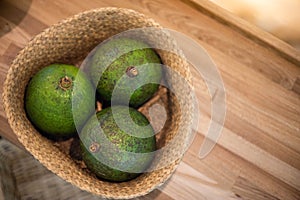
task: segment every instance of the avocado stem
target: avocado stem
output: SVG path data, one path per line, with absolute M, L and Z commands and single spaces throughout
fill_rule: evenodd
M 64 90 L 67 90 L 72 87 L 72 79 L 67 76 L 66 76 L 62 78 L 61 79 L 59 85 L 60 88 Z
M 136 67 L 132 66 L 129 66 L 126 70 L 126 72 L 127 76 L 132 77 L 134 77 L 138 75 L 139 73 Z
M 100 144 L 96 142 L 93 142 L 89 147 L 90 152 L 93 153 L 98 152 L 100 148 Z
M 102 110 L 102 105 L 98 100 L 96 103 L 96 112 L 98 112 Z

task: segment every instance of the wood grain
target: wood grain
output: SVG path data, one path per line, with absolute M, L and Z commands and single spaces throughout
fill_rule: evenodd
M 0 81 L 2 86 L 10 64 L 20 49 L 24 47 L 30 39 L 47 27 L 77 13 L 90 9 L 108 6 L 113 6 L 129 8 L 139 11 L 154 19 L 163 26 L 179 31 L 193 39 L 206 50 L 213 60 L 217 67 L 223 80 L 226 91 L 226 103 L 227 109 L 225 122 L 221 136 L 213 150 L 203 159 L 199 159 L 199 151 L 209 127 L 211 118 L 211 98 L 203 77 L 195 75 L 194 80 L 195 91 L 199 102 L 200 121 L 199 125 L 195 130 L 195 137 L 176 172 L 169 181 L 160 188 L 147 196 L 137 199 L 300 199 L 300 94 L 299 90 L 300 64 L 300 53 L 282 41 L 234 16 L 206 0 L 126 0 L 122 1 L 112 0 L 91 0 L 87 3 L 79 0 L 67 1 L 60 0 L 48 1 L 32 1 L 28 12 L 19 24 L 14 24 L 15 19 L 19 17 L 18 13 L 10 14 L 8 19 L 0 16 L 0 31 L 6 28 L 12 30 L 0 38 Z M 0 98 L 0 134 L 21 147 L 8 125 L 2 105 L 2 98 Z M 28 7 L 18 1 L 14 0 L 9 2 L 15 10 L 26 12 Z M 215 84 L 214 95 L 220 90 Z M 209 81 L 214 84 L 214 77 Z M 1 86 L 0 93 L 4 90 Z
M 300 77 L 298 77 L 294 83 L 292 90 L 298 94 L 300 95 Z
M 268 47 L 277 52 L 279 55 L 284 57 L 290 61 L 298 65 L 300 64 L 300 54 L 296 49 L 284 42 L 272 35 L 264 31 L 240 18 L 238 18 L 229 12 L 218 6 L 214 4 L 207 1 L 195 0 L 180 0 L 186 3 L 217 20 L 226 25 L 246 36 L 266 47 Z

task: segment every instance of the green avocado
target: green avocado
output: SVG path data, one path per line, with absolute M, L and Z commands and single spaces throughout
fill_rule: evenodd
M 25 108 L 28 118 L 37 129 L 43 134 L 51 139 L 66 139 L 72 137 L 77 131 L 76 127 L 84 126 L 82 125 L 90 116 L 94 112 L 95 98 L 95 93 L 91 82 L 87 78 L 87 76 L 76 67 L 71 65 L 59 64 L 53 64 L 44 68 L 34 75 L 27 86 L 25 96 Z M 76 110 L 76 119 L 79 123 L 74 123 L 74 115 L 73 110 Z
M 99 45 L 91 59 L 90 63 L 88 67 L 91 75 L 92 81 L 97 88 L 98 95 L 102 101 L 110 103 L 125 105 L 128 105 L 135 108 L 146 102 L 157 90 L 162 76 L 161 60 L 157 53 L 146 43 L 136 40 L 128 38 L 113 38 Z
M 109 107 L 97 112 L 96 116 L 90 118 L 80 133 L 81 148 L 83 161 L 84 161 L 88 168 L 100 178 L 114 182 L 128 181 L 136 177 L 147 169 L 153 159 L 156 148 L 156 142 L 153 129 L 144 115 L 133 108 L 118 105 L 120 106 Z M 129 125 L 122 129 L 118 124 Z M 137 126 L 131 126 L 129 120 L 135 125 Z

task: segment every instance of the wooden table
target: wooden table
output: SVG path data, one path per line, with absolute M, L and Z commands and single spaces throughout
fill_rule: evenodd
M 210 106 L 210 97 L 204 82 L 199 79 L 196 90 L 200 102 L 201 118 L 201 123 L 194 140 L 184 157 L 177 171 L 167 183 L 146 198 L 165 199 L 300 199 L 300 53 L 290 46 L 269 34 L 264 32 L 205 0 L 104 0 L 100 1 L 92 0 L 87 2 L 78 0 L 68 1 L 59 0 L 47 1 L 38 0 L 34 1 L 25 0 L 21 1 L 1 1 L 0 12 L 0 81 L 2 86 L 10 63 L 18 52 L 30 39 L 47 27 L 65 18 L 85 10 L 101 7 L 112 6 L 130 8 L 145 14 L 159 22 L 162 26 L 182 32 L 197 41 L 201 46 L 205 48 L 216 64 L 223 80 L 226 91 L 226 102 L 227 110 L 226 119 L 222 133 L 218 143 L 208 156 L 200 160 L 198 155 L 200 146 L 203 141 L 211 115 Z M 0 99 L 0 134 L 14 143 L 21 146 L 8 124 Z

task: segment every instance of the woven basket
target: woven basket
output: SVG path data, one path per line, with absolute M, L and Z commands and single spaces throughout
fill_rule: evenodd
M 158 146 L 162 147 L 169 146 L 166 151 L 156 156 L 151 167 L 156 170 L 145 173 L 133 180 L 127 182 L 117 183 L 106 182 L 97 178 L 87 169 L 69 154 L 68 149 L 70 145 L 51 141 L 39 134 L 27 118 L 24 108 L 24 92 L 31 77 L 42 68 L 53 63 L 62 63 L 75 64 L 83 60 L 92 49 L 104 40 L 118 33 L 131 29 L 149 27 L 161 28 L 159 24 L 139 13 L 132 10 L 110 7 L 83 12 L 48 28 L 31 40 L 25 48 L 21 50 L 10 66 L 4 86 L 3 99 L 5 111 L 10 125 L 19 140 L 29 152 L 47 168 L 65 180 L 82 189 L 105 198 L 126 199 L 145 195 L 165 182 L 171 175 L 179 164 L 184 149 L 189 138 L 192 108 L 192 100 L 190 92 L 186 87 L 186 82 L 170 73 L 166 73 L 165 78 L 166 82 L 175 91 L 165 93 L 161 92 L 157 93 L 158 98 L 153 98 L 163 103 L 167 110 L 168 119 L 157 137 Z M 178 54 L 157 50 L 164 64 L 168 66 L 186 80 L 190 81 L 190 74 L 187 63 L 178 50 Z M 170 38 L 159 35 L 152 35 L 153 41 L 164 44 L 169 44 L 175 48 L 176 46 Z M 147 110 L 147 102 L 142 110 Z M 164 167 L 157 168 L 160 164 Z M 169 164 L 163 166 L 164 162 Z

